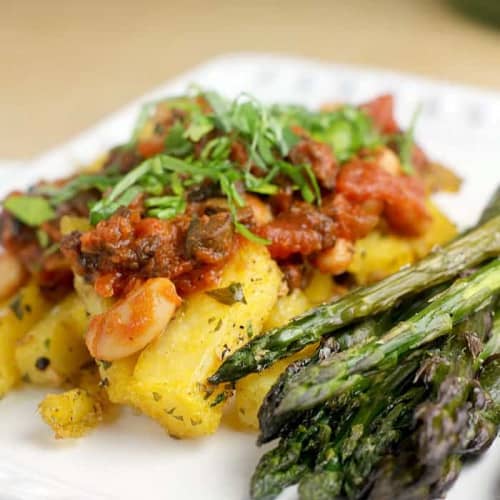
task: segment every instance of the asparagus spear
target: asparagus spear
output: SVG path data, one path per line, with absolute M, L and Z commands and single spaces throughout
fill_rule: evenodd
M 498 316 L 491 329 L 491 338 L 479 357 L 469 360 L 469 366 L 464 368 L 470 375 L 486 357 L 491 356 L 483 369 L 480 379 L 480 386 L 473 387 L 469 404 L 455 405 L 466 417 L 466 426 L 456 425 L 460 418 L 449 421 L 450 406 L 446 404 L 440 407 L 440 411 L 446 414 L 439 420 L 437 412 L 433 413 L 433 419 L 427 423 L 436 425 L 438 430 L 420 426 L 401 446 L 398 454 L 388 456 L 378 470 L 369 498 L 375 500 L 390 498 L 396 499 L 427 499 L 439 497 L 453 484 L 461 469 L 463 455 L 470 454 L 476 455 L 485 451 L 496 437 L 500 421 L 500 358 L 494 354 L 500 352 L 500 318 Z M 467 333 L 467 329 L 474 325 L 479 336 L 487 330 L 488 322 L 486 318 L 486 310 L 476 314 L 461 326 L 459 333 Z M 462 342 L 459 334 L 454 340 L 450 339 L 443 351 L 445 358 L 448 350 L 448 360 L 452 360 L 453 343 L 457 349 L 459 367 L 449 369 L 453 373 L 464 369 L 463 360 L 471 354 L 460 353 L 459 347 Z M 431 383 L 437 385 L 441 379 L 443 385 L 447 385 L 449 377 L 443 377 L 438 368 Z M 461 391 L 456 391 L 454 397 L 461 398 Z M 483 398 L 483 391 L 489 394 L 488 398 Z M 436 452 L 430 453 L 433 446 Z M 428 452 L 422 454 L 422 448 Z
M 276 407 L 266 410 L 266 417 L 271 420 L 276 417 L 286 419 L 295 412 L 307 409 L 343 393 L 348 393 L 364 385 L 370 372 L 377 369 L 386 369 L 397 364 L 399 358 L 422 345 L 450 332 L 453 326 L 500 291 L 500 260 L 496 259 L 472 275 L 459 279 L 447 290 L 434 299 L 427 307 L 406 321 L 399 323 L 380 338 L 363 343 L 333 357 L 322 363 L 306 366 L 280 388 L 281 395 L 275 398 Z M 261 420 L 261 426 L 267 422 Z
M 451 485 L 458 475 L 462 465 L 458 456 L 453 455 L 437 467 L 426 467 L 417 461 L 411 448 L 406 447 L 398 453 L 386 457 L 377 471 L 374 482 L 364 498 L 371 500 L 429 500 L 441 494 Z
M 406 390 L 405 382 L 411 381 L 419 363 L 415 355 L 389 375 L 378 374 L 375 389 L 350 400 L 350 409 L 343 412 L 344 417 L 342 421 L 326 406 L 303 415 L 300 424 L 281 440 L 278 446 L 263 456 L 252 478 L 251 487 L 252 499 L 265 499 L 274 498 L 285 486 L 295 483 L 314 469 L 313 483 L 325 480 L 327 484 L 322 484 L 321 492 L 330 494 L 342 485 L 343 473 L 341 465 L 353 452 L 362 436 L 370 432 L 373 426 L 381 427 L 381 422 L 386 422 L 384 429 L 410 407 L 414 408 L 416 403 L 412 406 L 408 404 L 411 399 L 405 394 L 402 398 L 400 393 Z M 382 438 L 386 442 L 395 437 L 394 432 L 391 437 L 387 434 Z M 412 396 L 421 398 L 422 392 L 420 391 Z
M 258 440 L 259 445 L 281 435 L 286 434 L 290 427 L 294 425 L 294 420 L 300 421 L 303 415 L 297 414 L 297 418 L 287 422 L 282 422 L 277 419 L 272 419 L 268 412 L 273 412 L 281 397 L 282 387 L 286 385 L 288 380 L 307 365 L 312 365 L 325 360 L 337 353 L 373 338 L 379 337 L 391 325 L 391 315 L 387 312 L 375 317 L 371 317 L 358 324 L 345 327 L 339 331 L 339 336 L 324 338 L 320 346 L 312 357 L 294 362 L 284 371 L 268 393 L 259 411 L 259 420 L 261 424 L 261 433 Z
M 324 335 L 367 317 L 390 309 L 402 298 L 448 280 L 456 276 L 462 271 L 500 253 L 500 217 L 499 215 L 447 245 L 441 250 L 433 253 L 416 264 L 409 266 L 371 286 L 357 289 L 332 303 L 321 305 L 294 319 L 286 326 L 273 329 L 253 340 L 227 358 L 215 374 L 209 379 L 212 384 L 236 380 L 249 373 L 262 370 L 277 360 L 300 350 L 306 345 L 316 342 Z
M 406 319 L 425 307 L 432 296 L 445 290 L 449 283 L 435 286 L 407 300 L 402 301 L 396 308 L 373 317 L 369 317 L 360 323 L 342 328 L 336 337 L 324 337 L 320 347 L 311 358 L 298 361 L 289 366 L 281 375 L 278 380 L 268 393 L 259 411 L 259 417 L 261 432 L 258 442 L 264 443 L 282 434 L 283 430 L 287 430 L 294 423 L 289 421 L 286 425 L 277 418 L 273 418 L 274 410 L 281 398 L 283 388 L 296 373 L 308 365 L 312 365 L 325 360 L 338 352 L 346 350 L 354 346 L 380 336 L 395 323 Z M 301 415 L 297 413 L 296 420 L 300 419 Z M 362 388 L 360 384 L 358 391 Z
M 491 219 L 496 216 L 500 213 L 500 186 L 498 186 L 496 190 L 481 214 L 481 217 L 479 221 L 479 225 Z
M 493 323 L 488 341 L 481 352 L 479 357 L 481 362 L 486 361 L 489 357 L 494 356 L 500 354 L 500 310 L 498 307 L 497 309 Z
M 391 401 L 393 394 L 378 399 L 388 405 L 382 412 L 380 407 L 370 411 L 366 410 L 372 406 L 368 401 L 359 412 L 350 432 L 347 432 L 327 449 L 326 460 L 320 461 L 312 472 L 305 474 L 299 484 L 299 494 L 301 500 L 329 500 L 339 497 L 358 498 L 365 482 L 373 468 L 394 443 L 401 439 L 403 433 L 409 424 L 411 412 L 422 398 L 425 391 L 420 387 L 415 387 L 395 401 Z M 362 418 L 363 423 L 359 423 Z
M 490 358 L 486 364 L 481 375 L 480 380 L 481 385 L 489 397 L 488 404 L 484 411 L 484 416 L 496 426 L 496 432 L 498 433 L 500 429 L 500 351 L 495 356 Z
M 458 476 L 463 464 L 463 458 L 460 454 L 472 452 L 476 455 L 485 451 L 496 437 L 500 424 L 500 357 L 494 356 L 486 365 L 480 378 L 481 387 L 491 395 L 488 404 L 480 411 L 480 415 L 489 426 L 482 426 L 479 430 L 480 436 L 470 436 L 469 445 L 471 449 L 460 450 L 445 457 L 441 462 L 431 466 L 420 462 L 415 452 L 415 443 L 413 438 L 408 439 L 398 454 L 388 455 L 374 476 L 374 483 L 369 494 L 365 497 L 371 500 L 385 500 L 389 497 L 393 500 L 427 500 L 440 497 L 450 488 Z M 487 427 L 489 436 L 483 435 Z
M 374 431 L 363 439 L 358 445 L 354 454 L 345 465 L 343 491 L 348 498 L 358 498 L 364 493 L 369 478 L 374 467 L 376 467 L 385 454 L 398 442 L 411 427 L 411 418 L 416 405 L 423 400 L 425 394 L 422 387 L 413 387 L 402 396 L 399 403 L 393 408 Z
M 463 443 L 461 454 L 476 455 L 482 453 L 492 444 L 500 429 L 500 311 L 497 310 L 497 315 L 492 328 L 490 338 L 480 356 L 480 360 L 484 363 L 480 378 L 480 385 L 475 389 L 474 400 L 475 411 L 470 415 L 468 426 L 462 439 Z
M 280 441 L 279 445 L 262 456 L 251 479 L 250 491 L 252 499 L 267 500 L 275 498 L 285 487 L 297 483 L 304 474 L 309 471 L 314 460 L 308 456 L 308 451 L 312 450 L 315 454 L 324 441 L 329 441 L 331 430 L 329 423 L 330 417 L 327 409 L 321 409 L 307 416 Z
M 431 383 L 434 395 L 431 399 L 420 405 L 415 414 L 417 426 L 419 462 L 431 466 L 442 463 L 445 457 L 459 446 L 462 434 L 468 423 L 469 414 L 472 408 L 469 397 L 477 385 L 475 379 L 480 367 L 480 360 L 478 356 L 482 349 L 483 343 L 491 329 L 492 306 L 489 305 L 465 319 L 454 331 L 449 337 L 440 352 L 438 358 L 431 359 L 425 368 L 430 372 L 427 381 Z
M 355 419 L 349 418 L 335 440 L 324 449 L 314 442 L 309 448 L 316 446 L 316 452 L 311 454 L 319 456 L 313 473 L 309 460 L 308 465 L 294 466 L 288 477 L 283 469 L 277 474 L 268 466 L 261 467 L 260 474 L 267 474 L 267 478 L 261 477 L 262 481 L 272 482 L 269 478 L 287 479 L 286 484 L 282 483 L 273 494 L 278 494 L 284 486 L 300 480 L 299 490 L 303 499 L 318 500 L 325 498 L 333 498 L 340 494 L 353 498 L 359 498 L 370 484 L 368 477 L 381 458 L 409 427 L 408 418 L 405 423 L 397 422 L 401 412 L 410 415 L 420 399 L 411 397 L 419 388 L 410 389 L 388 413 L 379 414 L 368 434 L 360 439 L 359 422 L 369 420 L 369 415 L 377 414 L 380 402 L 387 393 L 392 398 L 390 383 L 391 375 L 384 381 L 385 374 L 380 374 L 381 379 L 363 397 L 369 406 L 361 409 Z M 374 498 L 399 498 L 434 498 L 449 488 L 462 468 L 458 455 L 446 456 L 442 462 L 430 467 L 420 462 L 412 449 L 407 458 L 410 471 L 401 466 L 402 458 L 398 457 L 394 478 L 390 476 L 376 486 L 379 495 L 382 487 L 382 495 Z M 429 384 L 437 386 L 463 367 L 467 371 L 474 360 L 477 367 L 479 358 L 473 358 L 472 353 L 477 354 L 477 348 L 489 327 L 488 312 L 487 307 L 461 324 L 441 349 L 439 357 L 435 356 L 425 363 L 425 370 L 419 375 Z M 488 356 L 499 351 L 500 319 L 497 318 L 495 329 L 484 351 Z M 287 454 L 283 442 L 271 452 L 274 457 Z M 500 359 L 497 373 L 489 376 L 489 380 L 500 385 Z M 356 429 L 352 434 L 346 430 L 352 426 Z M 393 494 L 386 495 L 388 487 Z M 399 388 L 397 382 L 392 389 Z M 400 383 L 399 389 L 404 389 Z

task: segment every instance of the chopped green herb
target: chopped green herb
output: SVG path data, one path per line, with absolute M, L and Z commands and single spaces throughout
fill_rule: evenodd
M 50 349 L 51 341 L 51 339 L 50 338 L 46 338 L 44 341 L 44 346 L 47 350 Z
M 49 184 L 45 184 L 35 188 L 35 193 L 49 197 L 50 206 L 56 207 L 60 204 L 73 198 L 80 192 L 95 189 L 104 192 L 118 182 L 119 178 L 115 175 L 111 175 L 107 174 L 81 174 L 60 187 Z
M 231 283 L 228 287 L 211 290 L 205 292 L 205 293 L 219 302 L 226 305 L 232 305 L 236 303 L 247 303 L 241 283 L 235 283 Z
M 112 362 L 104 360 L 101 360 L 100 363 L 102 367 L 104 370 L 108 370 L 112 365 Z
M 90 207 L 90 221 L 93 225 L 112 216 L 120 207 L 128 206 L 139 196 L 143 197 L 147 216 L 163 219 L 169 219 L 184 213 L 187 206 L 187 197 L 193 187 L 205 182 L 213 183 L 225 196 L 236 231 L 248 239 L 260 244 L 270 244 L 238 220 L 239 211 L 245 204 L 244 192 L 250 192 L 265 196 L 272 196 L 278 192 L 284 178 L 288 179 L 292 187 L 306 202 L 321 204 L 321 191 L 310 164 L 294 165 L 287 160 L 291 149 L 302 138 L 296 127 L 303 129 L 314 138 L 330 143 L 339 161 L 346 161 L 361 148 L 369 148 L 381 144 L 382 140 L 369 116 L 361 110 L 350 106 L 343 106 L 336 110 L 314 112 L 298 106 L 265 106 L 251 96 L 243 93 L 231 102 L 214 92 L 196 89 L 194 94 L 146 104 L 142 109 L 131 140 L 125 148 L 135 146 L 148 121 L 152 119 L 155 107 L 159 105 L 177 113 L 173 124 L 167 126 L 163 153 L 147 159 L 124 175 L 118 175 L 118 170 L 108 169 L 100 174 L 81 174 L 62 186 L 44 185 L 35 189 L 35 193 L 48 197 L 24 197 L 46 204 L 45 219 L 54 217 L 53 208 L 85 189 L 98 189 L 104 196 Z M 245 155 L 236 162 L 231 154 L 235 142 L 242 147 Z M 28 224 L 38 225 L 41 212 L 37 210 L 37 218 L 30 217 Z M 208 111 L 200 98 L 204 99 L 210 107 Z M 254 166 L 260 167 L 257 175 Z M 47 241 L 42 235 L 41 244 Z
M 130 139 L 129 144 L 135 144 L 138 140 L 140 135 L 158 103 L 155 101 L 145 103 L 141 108 L 132 134 Z
M 297 126 L 309 132 L 314 139 L 324 142 L 330 145 L 334 151 L 336 158 L 341 162 L 347 161 L 361 148 L 372 148 L 383 143 L 382 139 L 374 126 L 373 121 L 364 111 L 346 104 L 333 111 L 312 111 L 299 106 L 275 106 L 271 108 L 271 113 L 282 125 Z
M 247 325 L 247 335 L 250 340 L 254 335 L 253 329 L 253 325 L 251 321 L 249 321 Z
M 186 138 L 184 128 L 180 122 L 177 122 L 169 128 L 168 134 L 165 140 L 165 152 L 170 155 L 183 157 L 191 153 L 193 149 L 191 142 Z
M 157 402 L 159 402 L 162 398 L 161 394 L 160 394 L 157 392 L 153 392 L 152 395 L 153 399 Z
M 36 227 L 47 221 L 54 219 L 56 215 L 48 200 L 40 196 L 14 195 L 7 198 L 3 204 L 4 208 L 17 218 L 19 220 L 25 224 L 32 227 Z
M 414 134 L 417 121 L 421 111 L 421 106 L 418 106 L 413 115 L 408 129 L 397 137 L 396 141 L 399 147 L 399 154 L 401 161 L 401 166 L 405 174 L 410 175 L 414 172 L 414 167 L 412 161 L 412 156 L 414 144 Z
M 229 118 L 230 108 L 227 102 L 218 94 L 214 92 L 208 92 L 202 93 L 203 97 L 207 100 L 213 111 L 215 119 L 219 127 L 225 132 L 229 132 L 231 128 L 231 123 Z
M 227 136 L 222 136 L 211 140 L 205 145 L 200 155 L 202 160 L 218 160 L 220 161 L 227 160 L 231 150 L 231 141 Z
M 214 400 L 210 405 L 210 407 L 214 407 L 222 403 L 226 400 L 228 396 L 226 392 L 221 392 L 216 396 Z
M 39 228 L 36 232 L 37 239 L 39 243 L 42 248 L 46 248 L 49 246 L 50 242 L 50 238 L 47 232 Z
M 60 244 L 58 243 L 53 243 L 53 244 L 46 248 L 43 253 L 44 257 L 48 256 L 60 250 Z
M 214 129 L 214 124 L 212 120 L 208 117 L 200 113 L 196 113 L 192 115 L 192 120 L 190 124 L 184 133 L 184 137 L 194 142 L 198 142 L 203 137 L 207 134 Z
M 24 310 L 22 304 L 22 296 L 19 294 L 10 302 L 9 306 L 18 320 L 22 320 L 24 316 Z

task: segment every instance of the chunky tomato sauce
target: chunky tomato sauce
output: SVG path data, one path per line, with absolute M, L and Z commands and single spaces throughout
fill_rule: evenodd
M 189 185 L 187 193 L 187 205 L 184 212 L 165 221 L 148 215 L 142 197 L 138 196 L 129 207 L 123 207 L 88 231 L 71 233 L 63 238 L 59 231 L 59 218 L 66 214 L 88 217 L 89 206 L 102 195 L 94 189 L 86 190 L 58 207 L 56 219 L 41 226 L 54 248 L 51 252 L 41 244 L 38 230 L 24 224 L 7 211 L 2 212 L 1 239 L 5 248 L 20 258 L 30 272 L 37 275 L 42 285 L 49 289 L 71 287 L 72 271 L 83 276 L 103 297 L 120 296 L 138 281 L 154 277 L 168 277 L 174 282 L 179 293 L 183 296 L 216 284 L 221 270 L 243 237 L 235 231 L 234 216 L 218 185 L 206 180 L 197 185 Z M 345 250 L 352 243 L 365 236 L 381 223 L 397 234 L 415 236 L 422 234 L 430 219 L 424 202 L 429 186 L 440 189 L 439 182 L 429 182 L 429 174 L 437 171 L 420 148 L 413 146 L 412 155 L 415 173 L 409 176 L 400 169 L 387 168 L 379 153 L 394 147 L 390 142 L 369 151 L 361 150 L 344 163 L 339 162 L 331 145 L 316 139 L 300 127 L 294 126 L 299 139 L 284 159 L 292 166 L 309 166 L 316 180 L 322 198 L 313 202 L 306 202 L 288 178 L 278 176 L 274 181 L 279 190 L 269 194 L 252 194 L 253 202 L 237 208 L 237 220 L 257 236 L 266 239 L 271 256 L 280 264 L 290 288 L 306 286 L 309 267 L 319 266 L 322 271 L 338 274 L 344 272 L 348 263 Z M 144 160 L 163 151 L 167 134 L 174 123 L 185 123 L 186 113 L 182 111 L 166 111 L 159 108 L 156 113 L 155 133 L 149 138 L 140 140 L 135 149 L 117 148 L 110 152 L 103 171 L 129 172 Z M 394 117 L 392 96 L 385 95 L 361 106 L 380 133 L 390 136 L 400 131 Z M 237 138 L 231 138 L 229 160 L 261 179 L 265 174 L 254 162 L 246 146 Z M 213 131 L 192 146 L 190 154 L 200 157 L 208 140 L 222 136 Z M 244 187 L 236 182 L 235 189 L 245 196 Z M 344 249 L 342 257 L 335 258 L 335 249 Z

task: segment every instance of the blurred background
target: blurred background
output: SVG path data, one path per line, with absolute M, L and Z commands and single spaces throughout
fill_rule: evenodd
M 24 159 L 66 140 L 108 113 L 168 79 L 218 54 L 241 51 L 267 51 L 299 55 L 327 61 L 383 67 L 500 90 L 500 30 L 495 25 L 495 11 L 500 9 L 500 0 L 242 0 L 224 1 L 114 0 L 0 0 L 0 158 Z M 482 23 L 480 16 L 490 22 Z

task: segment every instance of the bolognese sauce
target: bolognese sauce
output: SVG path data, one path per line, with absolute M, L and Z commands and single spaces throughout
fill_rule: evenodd
M 40 183 L 26 194 L 14 193 L 10 196 L 37 197 L 49 205 L 51 216 L 37 225 L 7 204 L 1 216 L 1 241 L 6 249 L 17 256 L 29 272 L 37 275 L 42 286 L 51 289 L 71 287 L 73 271 L 85 278 L 103 297 L 120 297 L 138 282 L 157 276 L 171 279 L 181 297 L 216 284 L 221 270 L 244 237 L 263 243 L 281 267 L 290 289 L 305 286 L 311 267 L 334 275 L 343 273 L 349 265 L 352 244 L 382 224 L 394 233 L 411 237 L 423 234 L 430 219 L 425 202 L 429 191 L 456 187 L 456 178 L 443 167 L 435 167 L 420 148 L 411 141 L 411 172 L 399 167 L 402 141 L 407 139 L 394 118 L 392 95 L 382 96 L 358 107 L 342 106 L 314 113 L 297 107 L 264 108 L 252 101 L 228 103 L 212 92 L 195 96 L 168 100 L 157 105 L 127 144 L 112 149 L 101 169 L 94 175 L 84 174 L 54 183 Z M 66 215 L 90 218 L 90 228 L 62 235 L 59 229 L 60 219 Z

